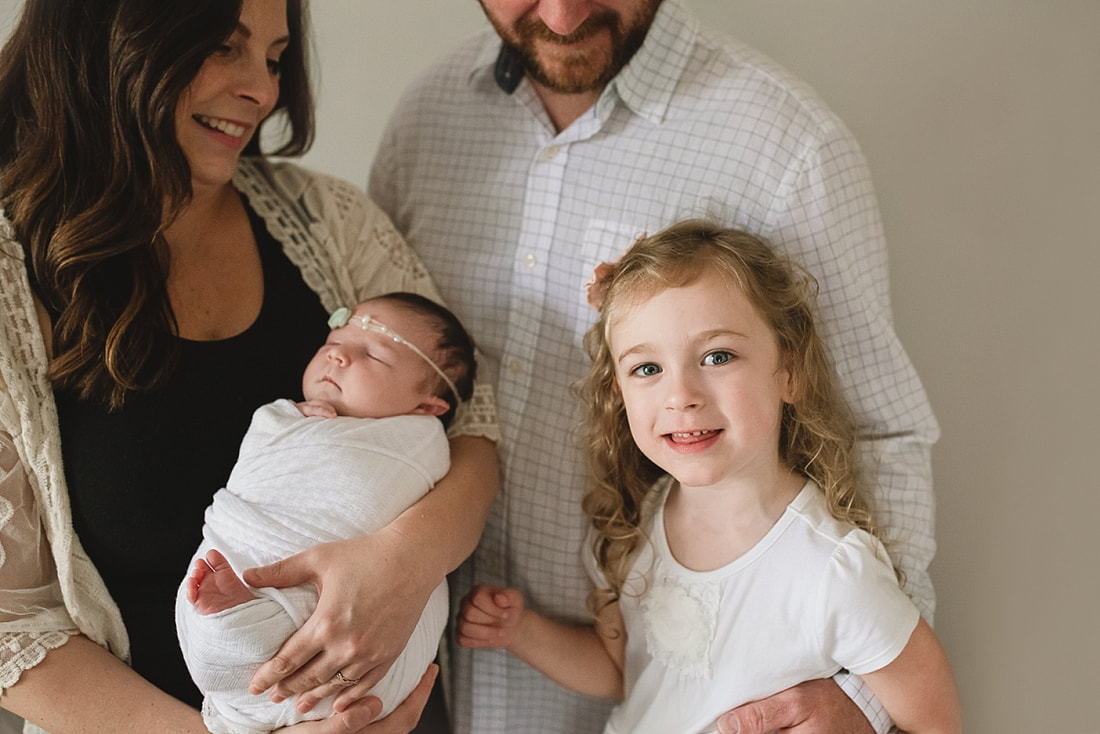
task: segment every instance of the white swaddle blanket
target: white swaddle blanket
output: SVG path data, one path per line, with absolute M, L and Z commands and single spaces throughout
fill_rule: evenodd
M 317 544 L 355 537 L 381 529 L 432 488 L 449 468 L 449 446 L 439 419 L 429 416 L 403 416 L 381 419 L 303 417 L 291 401 L 281 400 L 257 409 L 226 487 L 217 492 L 204 517 L 203 540 L 190 564 L 213 548 L 223 553 L 239 577 L 244 569 L 277 561 Z M 324 718 L 332 713 L 331 696 L 306 715 L 296 712 L 294 698 L 274 705 L 266 694 L 250 696 L 247 684 L 258 666 L 270 658 L 316 607 L 317 595 L 313 586 L 253 589 L 256 599 L 221 612 L 201 616 L 187 600 L 184 582 L 177 593 L 176 624 L 184 657 L 195 683 L 204 694 L 203 714 L 207 727 L 216 734 L 255 734 L 309 719 Z M 435 589 L 403 653 L 371 692 L 383 700 L 383 716 L 406 698 L 434 658 L 448 616 L 446 581 Z

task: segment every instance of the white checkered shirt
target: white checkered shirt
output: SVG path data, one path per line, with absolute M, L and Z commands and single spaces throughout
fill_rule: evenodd
M 476 582 L 517 587 L 533 608 L 554 618 L 588 621 L 584 603 L 590 584 L 580 561 L 586 525 L 579 503 L 586 484 L 577 431 L 582 414 L 569 389 L 588 369 L 580 340 L 597 315 L 586 305 L 584 285 L 598 262 L 613 259 L 642 232 L 652 233 L 682 218 L 705 216 L 761 234 L 806 265 L 820 281 L 819 316 L 847 395 L 857 411 L 876 473 L 879 520 L 889 528 L 892 554 L 907 576 L 907 590 L 930 619 L 935 597 L 926 571 L 934 552 L 930 449 L 939 432 L 922 387 L 892 327 L 884 237 L 866 163 L 848 131 L 805 85 L 744 45 L 700 31 L 696 20 L 675 0 L 664 0 L 642 48 L 585 115 L 557 134 L 526 79 L 510 96 L 495 85 L 493 67 L 501 44 L 489 30 L 438 63 L 408 91 L 390 123 L 371 176 L 370 192 L 422 256 L 448 302 L 479 342 L 484 380 L 495 386 L 502 433 L 503 486 L 477 552 L 451 579 L 455 603 Z M 609 704 L 566 692 L 503 651 L 455 650 L 451 706 L 457 733 L 589 734 L 601 731 Z M 850 692 L 883 731 L 890 725 L 867 691 Z

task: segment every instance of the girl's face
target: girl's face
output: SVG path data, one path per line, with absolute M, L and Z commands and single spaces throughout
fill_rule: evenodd
M 794 398 L 790 372 L 782 367 L 775 335 L 738 286 L 712 271 L 687 286 L 660 291 L 645 301 L 625 306 L 609 323 L 608 334 L 618 387 L 621 391 L 633 439 L 647 457 L 686 487 L 729 487 L 730 483 L 765 481 L 783 469 L 778 448 L 783 403 Z
M 260 124 L 274 108 L 279 96 L 279 59 L 289 40 L 286 0 L 244 0 L 237 28 L 221 47 L 207 59 L 180 99 L 176 111 L 176 129 L 177 139 L 189 162 L 194 187 L 224 185 L 231 180 L 240 155 Z
M 380 418 L 409 414 L 442 415 L 448 408 L 446 401 L 434 395 L 431 389 L 436 382 L 436 373 L 421 357 L 408 347 L 377 331 L 363 329 L 353 321 L 334 330 L 306 367 L 303 378 L 303 393 L 306 400 L 321 400 L 329 403 L 340 416 Z M 408 310 L 384 300 L 356 307 L 355 316 L 369 315 L 431 357 L 437 337 L 425 321 Z

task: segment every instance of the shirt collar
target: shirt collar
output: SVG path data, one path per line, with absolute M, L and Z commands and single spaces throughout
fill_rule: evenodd
M 634 113 L 656 124 L 660 124 L 667 114 L 673 94 L 689 61 L 698 32 L 698 20 L 677 0 L 663 0 L 643 44 L 631 60 L 609 84 L 598 104 L 610 104 L 616 96 Z
M 620 100 L 634 113 L 656 124 L 662 123 L 667 113 L 673 93 L 688 63 L 698 32 L 698 20 L 677 0 L 663 0 L 643 44 L 631 60 L 608 85 L 597 103 L 598 117 L 603 118 L 602 110 Z M 470 84 L 490 84 L 501 91 L 493 77 L 502 44 L 494 31 L 489 31 L 470 71 Z

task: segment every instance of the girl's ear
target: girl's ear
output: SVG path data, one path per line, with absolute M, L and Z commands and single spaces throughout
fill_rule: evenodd
M 423 414 L 435 416 L 442 416 L 448 411 L 450 407 L 446 400 L 437 396 L 429 396 L 412 411 L 413 414 Z
M 781 382 L 781 398 L 784 403 L 793 404 L 799 395 L 798 383 L 793 367 L 789 365 L 781 369 L 778 377 Z

